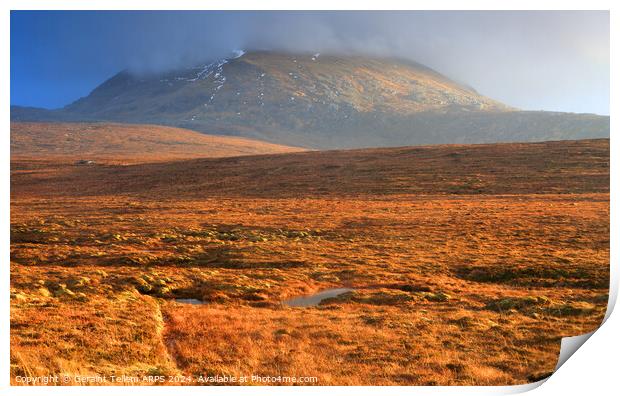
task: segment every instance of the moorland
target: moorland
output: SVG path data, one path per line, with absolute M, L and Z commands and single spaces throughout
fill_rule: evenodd
M 313 376 L 319 385 L 499 385 L 528 383 L 549 375 L 556 365 L 561 337 L 591 332 L 600 324 L 607 306 L 609 274 L 609 139 L 553 142 L 430 146 L 301 152 L 291 147 L 271 145 L 266 152 L 237 152 L 205 158 L 183 153 L 179 143 L 173 156 L 157 155 L 130 148 L 131 160 L 119 149 L 99 150 L 94 164 L 75 163 L 88 158 L 79 150 L 56 155 L 46 146 L 32 152 L 13 150 L 11 164 L 11 376 L 71 375 L 127 375 L 140 377 L 161 375 L 166 378 L 226 375 Z M 287 300 L 333 288 L 349 288 L 347 292 L 308 307 L 289 307 Z M 24 131 L 33 125 L 12 124 L 12 139 Z

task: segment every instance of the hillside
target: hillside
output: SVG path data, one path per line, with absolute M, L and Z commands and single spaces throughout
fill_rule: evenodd
M 160 126 L 105 123 L 28 123 L 12 122 L 11 127 L 11 159 L 50 159 L 91 160 L 110 159 L 134 162 L 145 161 L 155 161 L 207 157 L 225 157 L 299 151 L 304 149 L 279 145 L 243 138 L 208 135 L 184 129 Z
M 188 198 L 227 196 L 272 198 L 276 197 L 349 196 L 412 194 L 509 194 L 609 193 L 609 139 L 599 140 L 509 144 L 461 145 L 368 149 L 296 153 L 229 158 L 203 159 L 125 166 L 106 166 L 80 167 L 54 164 L 46 165 L 43 170 L 27 162 L 13 161 L 11 182 L 22 191 L 37 191 L 43 194 L 66 194 L 79 196 L 98 195 L 128 195 Z M 41 179 L 37 174 L 50 171 L 56 172 L 56 177 Z
M 250 52 L 234 58 L 225 59 L 187 69 L 154 75 L 136 76 L 124 70 L 95 88 L 90 94 L 59 110 L 46 110 L 12 106 L 11 115 L 13 121 L 61 120 L 72 121 L 106 121 L 170 125 L 208 133 L 249 137 L 288 145 L 327 149 L 334 148 L 379 147 L 432 144 L 480 143 L 566 139 L 603 138 L 609 137 L 609 117 L 579 114 L 521 111 L 508 107 L 415 62 L 393 59 L 313 54 L 290 54 L 267 52 Z

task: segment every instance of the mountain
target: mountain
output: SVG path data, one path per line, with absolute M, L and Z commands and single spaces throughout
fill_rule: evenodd
M 353 56 L 251 52 L 180 71 L 138 76 L 126 71 L 120 72 L 93 90 L 90 94 L 59 110 L 47 110 L 17 107 L 11 109 L 11 120 L 34 121 L 109 121 L 129 123 L 147 123 L 181 127 L 208 133 L 249 137 L 289 145 L 316 148 L 346 148 L 451 143 L 471 143 L 554 140 L 609 137 L 609 117 L 586 114 L 520 111 L 483 96 L 471 88 L 455 82 L 427 67 L 411 61 Z
M 305 150 L 304 149 L 268 143 L 245 138 L 208 135 L 184 129 L 152 125 L 97 123 L 32 123 L 12 122 L 10 138 L 12 160 L 27 159 L 49 160 L 54 159 L 77 160 L 118 160 L 132 163 L 208 157 L 231 157 L 245 155 L 286 153 Z

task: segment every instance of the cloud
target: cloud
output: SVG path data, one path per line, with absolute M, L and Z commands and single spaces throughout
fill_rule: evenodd
M 351 53 L 406 58 L 422 63 L 461 82 L 469 84 L 482 93 L 517 107 L 535 109 L 609 112 L 609 12 L 601 11 L 385 11 L 298 12 L 167 11 L 159 12 L 62 12 L 49 20 L 58 22 L 57 29 L 67 32 L 51 45 L 63 53 L 66 62 L 73 60 L 81 68 L 127 68 L 137 73 L 150 73 L 190 66 L 227 56 L 235 49 L 264 49 L 295 52 Z

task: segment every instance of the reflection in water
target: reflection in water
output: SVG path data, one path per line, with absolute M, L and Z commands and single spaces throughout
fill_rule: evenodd
M 320 302 L 326 299 L 335 297 L 354 290 L 350 288 L 332 288 L 334 289 L 329 289 L 310 295 L 296 297 L 282 302 L 286 305 L 293 307 L 305 307 L 316 306 L 320 304 Z M 178 298 L 173 301 L 181 304 L 200 305 L 204 304 L 204 301 L 194 298 Z
M 328 289 L 312 295 L 306 296 L 302 296 L 291 299 L 283 302 L 284 304 L 292 307 L 304 307 L 315 306 L 319 304 L 322 300 L 329 298 L 335 297 L 348 292 L 353 291 L 353 289 L 347 288 L 335 288 L 333 289 Z
M 179 298 L 174 300 L 178 303 L 187 304 L 197 305 L 204 304 L 201 300 L 193 298 Z

